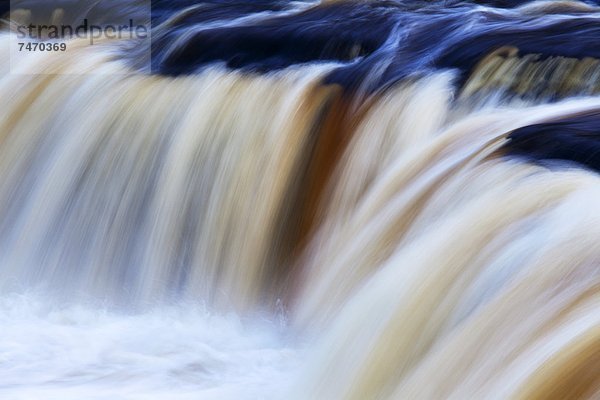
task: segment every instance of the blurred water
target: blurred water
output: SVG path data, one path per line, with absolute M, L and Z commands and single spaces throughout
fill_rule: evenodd
M 233 314 L 222 316 L 211 315 L 202 305 L 183 304 L 175 306 L 165 306 L 137 314 L 125 314 L 91 306 L 52 306 L 42 297 L 36 294 L 3 296 L 0 303 L 0 398 L 6 400 L 35 399 L 55 400 L 106 399 L 237 399 L 241 398 L 268 399 L 282 398 L 281 393 L 302 358 L 302 350 L 287 343 L 281 336 L 279 323 L 255 318 L 251 322 L 242 320 Z
M 277 0 L 243 4 L 218 0 L 197 6 L 190 0 L 154 2 L 153 75 L 138 70 L 139 44 L 108 40 L 90 47 L 84 40 L 70 40 L 68 53 L 26 54 L 10 67 L 6 57 L 0 63 L 0 132 L 0 400 L 203 399 L 369 400 L 374 399 L 598 399 L 600 390 L 600 302 L 600 140 L 600 41 L 599 9 L 577 1 L 535 2 L 515 9 L 502 9 L 465 2 L 343 1 L 287 6 Z M 16 41 L 14 35 L 1 33 L 0 48 Z

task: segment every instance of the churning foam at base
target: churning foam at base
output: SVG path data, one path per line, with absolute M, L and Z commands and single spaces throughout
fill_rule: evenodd
M 298 344 L 291 345 L 283 335 L 281 321 L 256 318 L 243 320 L 234 314 L 214 315 L 198 304 L 185 304 L 161 307 L 135 314 L 120 313 L 89 305 L 65 306 L 50 306 L 46 298 L 37 294 L 26 294 L 0 297 L 0 398 L 7 400 L 66 400 L 171 399 L 175 400 L 208 399 L 221 400 L 232 399 L 281 399 L 302 359 L 303 351 Z

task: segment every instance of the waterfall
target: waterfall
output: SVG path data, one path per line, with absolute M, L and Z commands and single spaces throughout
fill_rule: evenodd
M 246 2 L 152 1 L 150 66 L 140 63 L 145 48 L 138 39 L 67 39 L 67 51 L 30 52 L 0 59 L 0 288 L 0 397 L 8 399 L 154 398 L 433 399 L 575 399 L 600 397 L 600 47 L 600 9 L 591 2 L 431 2 L 416 1 Z M 0 50 L 7 55 L 18 40 L 15 25 L 47 20 L 66 22 L 67 1 L 45 10 L 38 1 L 14 1 L 0 33 Z M 143 11 L 138 1 L 123 1 L 123 13 L 132 19 Z M 115 9 L 93 8 L 108 21 Z

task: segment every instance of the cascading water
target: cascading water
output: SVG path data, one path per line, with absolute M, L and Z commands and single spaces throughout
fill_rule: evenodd
M 143 47 L 133 39 L 101 40 L 91 47 L 82 39 L 68 40 L 68 52 L 32 53 L 0 59 L 0 399 L 9 399 L 571 399 L 600 397 L 600 8 L 589 1 L 521 2 L 508 8 L 503 2 L 421 1 L 250 2 L 167 0 L 152 2 L 152 55 L 148 69 L 139 63 Z M 4 55 L 16 41 L 15 24 L 66 18 L 71 3 L 59 0 L 40 13 L 40 2 L 26 0 L 8 10 L 0 42 Z M 137 16 L 139 1 L 123 1 L 118 12 Z

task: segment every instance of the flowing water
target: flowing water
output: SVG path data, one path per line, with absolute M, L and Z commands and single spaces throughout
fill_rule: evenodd
M 559 399 L 600 398 L 600 45 L 600 9 L 592 2 L 516 2 L 408 1 L 253 2 L 161 0 L 152 3 L 152 56 L 148 67 L 139 63 L 143 47 L 134 40 L 104 40 L 89 47 L 82 38 L 69 40 L 67 53 L 33 53 L 0 62 L 0 399 Z M 36 14 L 36 0 L 11 9 L 11 21 L 47 18 Z M 17 39 L 6 19 L 0 43 L 4 55 Z M 124 1 L 119 12 L 137 15 L 137 1 Z M 50 10 L 54 21 L 65 13 Z M 59 0 L 52 9 L 70 5 Z

